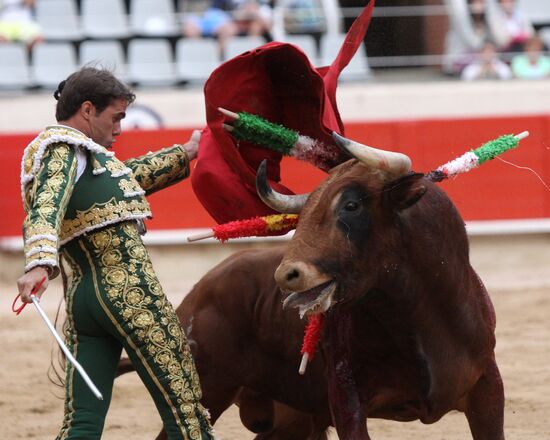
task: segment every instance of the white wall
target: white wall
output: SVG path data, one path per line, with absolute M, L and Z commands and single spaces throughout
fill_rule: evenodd
M 457 81 L 414 82 L 400 83 L 347 83 L 339 86 L 337 99 L 340 112 L 344 122 L 361 121 L 414 119 L 441 117 L 466 117 L 508 115 L 543 114 L 550 113 L 550 81 L 513 81 L 485 81 L 474 83 L 465 83 Z M 150 106 L 161 115 L 167 127 L 175 128 L 184 127 L 203 127 L 205 123 L 204 99 L 202 89 L 170 89 L 168 90 L 137 90 L 137 102 Z M 54 113 L 55 101 L 50 93 L 38 93 L 40 94 L 0 97 L 0 132 L 28 132 L 39 131 L 45 126 L 54 122 Z

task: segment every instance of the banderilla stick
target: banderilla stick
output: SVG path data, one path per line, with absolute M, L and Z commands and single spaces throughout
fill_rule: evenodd
M 70 352 L 61 338 L 57 332 L 55 328 L 47 316 L 40 305 L 40 301 L 35 295 L 31 295 L 31 299 L 34 305 L 46 324 L 50 331 L 53 335 L 61 349 L 64 353 L 68 360 L 73 364 L 80 374 L 90 389 L 93 393 L 99 400 L 103 400 L 102 394 L 94 384 L 84 369 L 80 364 L 74 357 Z

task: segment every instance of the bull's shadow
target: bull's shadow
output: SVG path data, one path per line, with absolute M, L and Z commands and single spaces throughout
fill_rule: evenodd
M 341 440 L 368 439 L 367 418 L 434 423 L 452 409 L 465 412 L 474 439 L 502 440 L 504 396 L 501 378 L 494 358 L 495 313 L 486 290 L 470 264 L 468 240 L 462 218 L 444 192 L 421 174 L 411 172 L 409 159 L 393 153 L 372 152 L 356 155 L 357 148 L 349 140 L 338 140 L 358 157 L 335 167 L 324 182 L 307 198 L 277 194 L 268 186 L 264 171 L 259 172 L 259 193 L 266 203 L 280 211 L 300 212 L 300 220 L 292 241 L 278 249 L 239 251 L 206 273 L 176 310 L 192 348 L 203 391 L 203 405 L 211 411 L 213 424 L 232 403 L 239 404 L 242 423 L 261 439 L 326 439 L 326 429 L 334 425 Z M 302 376 L 298 372 L 304 325 L 296 308 L 303 314 L 323 313 L 326 318 L 319 352 Z

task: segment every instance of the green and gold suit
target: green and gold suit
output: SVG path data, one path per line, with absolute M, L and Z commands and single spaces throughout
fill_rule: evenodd
M 98 401 L 69 362 L 66 368 L 66 394 L 64 422 L 57 439 L 100 439 L 110 401 L 113 383 L 122 348 L 126 350 L 157 406 L 169 439 L 212 439 L 212 434 L 207 411 L 200 404 L 201 393 L 199 381 L 187 341 L 173 308 L 163 292 L 141 239 L 140 232 L 143 220 L 151 216 L 150 207 L 144 196 L 182 180 L 189 175 L 189 161 L 183 146 L 177 145 L 124 162 L 119 161 L 112 152 L 94 142 L 81 132 L 65 126 L 47 127 L 25 150 L 22 163 L 21 184 L 26 216 L 23 229 L 25 248 L 26 272 L 36 266 L 48 266 L 52 279 L 61 271 L 64 283 L 67 315 L 66 339 L 69 348 L 103 394 L 104 400 Z

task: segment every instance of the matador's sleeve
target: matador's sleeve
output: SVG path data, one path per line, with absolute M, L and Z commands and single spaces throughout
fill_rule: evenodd
M 59 274 L 58 244 L 61 224 L 74 186 L 77 166 L 77 161 L 74 149 L 67 144 L 59 143 L 48 146 L 44 154 L 39 171 L 26 192 L 25 203 L 26 217 L 23 224 L 23 230 L 25 261 L 25 273 L 36 266 L 46 266 L 51 268 L 50 278 L 53 278 Z
M 147 195 L 172 185 L 188 177 L 190 173 L 189 160 L 187 153 L 182 145 L 178 144 L 168 147 L 155 152 L 150 152 L 145 155 L 125 161 L 127 167 L 131 168 L 134 176 Z

